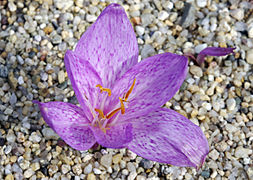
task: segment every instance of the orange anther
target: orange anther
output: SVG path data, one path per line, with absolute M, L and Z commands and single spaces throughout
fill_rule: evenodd
M 114 115 L 119 111 L 122 109 L 120 108 L 118 108 L 114 110 L 108 115 L 105 117 L 108 119 L 112 117 Z
M 108 96 L 111 96 L 111 89 L 107 88 L 103 88 L 100 84 L 98 84 L 95 86 L 100 88 L 100 93 L 102 93 L 104 91 L 108 93 Z
M 105 118 L 104 114 L 102 110 L 98 109 L 95 108 L 95 111 L 99 113 L 99 117 L 103 119 L 105 119 Z
M 120 97 L 119 97 L 121 105 L 121 114 L 124 114 L 125 112 L 125 107 L 123 102 L 127 102 L 124 100 Z
M 128 101 L 127 100 L 133 89 L 136 81 L 136 77 L 133 82 L 133 83 L 130 88 L 126 94 L 124 98 L 124 101 Z

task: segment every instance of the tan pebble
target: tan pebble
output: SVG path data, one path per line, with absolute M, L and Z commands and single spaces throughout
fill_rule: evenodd
M 236 59 L 240 57 L 240 53 L 238 52 L 236 52 L 234 56 Z
M 248 122 L 250 118 L 252 120 L 253 119 L 253 115 L 252 112 L 249 112 L 247 115 L 248 118 L 247 121 Z M 243 121 L 246 122 L 246 120 Z
M 173 22 L 169 21 L 171 20 L 167 20 L 166 19 L 165 24 L 169 26 L 173 26 L 174 25 Z
M 191 114 L 192 119 L 193 118 L 197 116 L 198 114 L 198 110 L 197 109 L 193 109 L 192 113 Z
M 121 154 L 117 154 L 115 155 L 114 155 L 112 160 L 114 164 L 118 164 L 121 160 L 122 159 L 122 155 Z
M 203 76 L 203 72 L 201 68 L 197 66 L 193 65 L 191 67 L 190 65 L 190 70 L 189 70 L 191 74 L 195 75 L 195 76 L 199 77 Z
M 247 108 L 249 107 L 249 104 L 246 102 L 242 102 L 241 105 L 242 107 Z
M 32 170 L 35 171 L 39 170 L 40 169 L 40 165 L 37 161 L 35 164 L 34 162 L 31 166 Z
M 187 113 L 185 111 L 181 110 L 179 110 L 179 113 L 187 118 L 188 118 Z
M 227 44 L 225 42 L 221 42 L 220 45 L 220 47 L 225 48 L 227 48 Z
M 40 171 L 38 171 L 36 175 L 37 178 L 41 178 L 45 177 L 43 173 Z
M 53 84 L 53 80 L 51 75 L 49 75 L 48 78 L 48 86 L 52 86 Z
M 220 112 L 220 116 L 225 117 L 227 117 L 227 111 L 225 109 L 221 109 Z
M 30 178 L 34 173 L 34 171 L 30 168 L 28 169 L 24 172 L 24 177 L 26 178 Z
M 11 156 L 10 159 L 11 162 L 14 163 L 16 162 L 17 158 L 17 156 Z
M 206 62 L 211 63 L 213 61 L 214 57 L 213 56 L 209 56 L 206 58 Z
M 202 121 L 203 120 L 205 119 L 205 116 L 198 116 L 197 118 Z
M 61 153 L 62 152 L 62 148 L 60 146 L 56 146 L 56 152 Z
M 225 89 L 219 86 L 215 86 L 217 87 L 215 88 L 218 93 L 223 93 L 224 90 Z
M 210 96 L 214 94 L 214 89 L 215 88 L 211 87 L 206 91 L 206 94 Z
M 214 80 L 219 83 L 223 81 L 224 80 L 220 77 L 218 77 Z
M 206 101 L 210 101 L 210 97 L 207 95 L 201 95 L 200 98 L 201 100 Z
M 61 34 L 63 39 L 65 39 L 69 38 L 69 32 L 67 31 L 62 31 L 62 33 Z
M 241 96 L 241 88 L 236 88 L 235 91 L 238 96 Z
M 49 26 L 48 26 L 44 28 L 44 32 L 47 34 L 49 34 L 53 31 L 53 27 Z
M 86 162 L 90 160 L 91 158 L 92 160 L 92 155 L 89 154 L 85 156 L 82 160 L 84 162 Z
M 130 19 L 133 24 L 136 25 L 137 25 L 141 24 L 141 20 L 140 17 L 134 17 Z
M 60 84 L 64 82 L 65 80 L 65 74 L 63 70 L 61 70 L 60 72 L 59 70 L 58 77 L 58 81 Z
M 200 91 L 199 90 L 199 86 L 195 85 L 189 85 L 188 88 L 192 94 L 193 93 Z
M 72 167 L 73 172 L 77 175 L 80 175 L 82 172 L 82 168 L 80 164 L 76 164 L 76 165 Z
M 14 75 L 15 74 L 11 71 L 8 75 L 8 79 L 12 88 L 16 89 L 16 88 L 18 84 L 18 82 Z
M 92 173 L 90 173 L 89 175 L 88 173 L 87 180 L 96 180 L 96 176 Z
M 14 178 L 12 174 L 8 174 L 5 178 L 5 180 L 14 180 Z

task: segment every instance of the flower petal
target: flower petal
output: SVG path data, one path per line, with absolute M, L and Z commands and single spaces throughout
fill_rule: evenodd
M 138 62 L 138 46 L 135 34 L 132 25 L 128 19 L 123 7 L 117 4 L 110 4 L 101 14 L 93 25 L 83 34 L 76 47 L 75 52 L 84 59 L 90 62 L 90 63 L 96 70 L 102 79 L 103 83 L 106 88 L 111 88 L 112 84 L 119 78 L 130 68 Z
M 106 133 L 99 128 L 97 127 L 91 127 L 97 142 L 101 145 L 108 148 L 125 148 L 128 143 L 132 140 L 132 125 L 128 123 L 129 124 L 125 124 L 117 125 L 113 126 L 106 130 Z
M 96 104 L 100 102 L 102 96 L 100 95 L 99 88 L 95 86 L 98 84 L 102 84 L 101 79 L 94 68 L 93 68 L 89 62 L 76 56 L 72 51 L 68 50 L 65 55 L 64 60 L 67 72 L 72 85 L 73 89 L 75 92 L 77 98 L 82 107 L 82 108 L 89 107 L 91 108 L 89 109 L 84 109 L 88 114 L 89 112 L 88 118 L 93 118 L 90 114 L 90 110 L 92 107 L 96 107 Z
M 204 60 L 207 55 L 210 56 L 223 56 L 227 55 L 234 52 L 232 51 L 236 48 L 229 48 L 213 47 L 208 47 L 204 49 L 198 54 L 197 59 L 198 60 L 196 60 L 198 64 L 202 64 L 204 61 Z
M 38 104 L 42 115 L 45 121 L 63 140 L 69 145 L 73 148 L 79 150 L 86 150 L 90 148 L 94 145 L 96 141 L 94 136 L 92 132 L 89 127 L 89 122 L 86 117 L 86 116 L 81 108 L 72 104 L 68 103 L 60 102 L 55 102 L 41 103 L 37 101 L 32 101 L 37 104 Z
M 209 152 L 209 148 L 207 140 L 200 128 L 194 124 L 189 120 L 183 116 L 176 112 L 172 110 L 163 108 L 160 108 L 153 112 L 152 112 L 145 116 L 134 119 L 131 122 L 133 126 L 133 140 L 128 144 L 128 148 L 140 156 L 144 157 L 144 158 L 162 163 L 166 163 L 178 166 L 187 166 L 198 167 L 202 166 L 206 156 Z
M 163 105 L 177 92 L 184 80 L 187 74 L 187 67 L 188 61 L 186 57 L 170 53 L 166 53 L 162 54 L 156 55 L 143 60 L 128 71 L 123 76 L 115 85 L 112 91 L 112 96 L 114 96 L 113 100 L 108 107 L 116 108 L 114 107 L 119 105 L 119 97 L 122 97 L 124 93 L 126 93 L 133 83 L 134 79 L 136 80 L 133 90 L 128 99 L 126 105 L 126 113 L 128 118 L 131 118 L 135 116 L 140 116 L 144 114 L 148 113 L 153 109 L 159 107 Z

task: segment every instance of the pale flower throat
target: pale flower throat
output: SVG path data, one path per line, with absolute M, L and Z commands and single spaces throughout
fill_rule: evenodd
M 123 104 L 130 101 L 127 101 L 134 87 L 136 80 L 136 78 L 135 78 L 131 86 L 127 92 L 123 94 L 123 98 L 119 97 L 120 105 L 121 106 L 113 110 L 106 114 L 104 112 L 104 107 L 105 101 L 107 96 L 103 96 L 106 98 L 103 98 L 102 103 L 99 110 L 98 108 L 93 109 L 91 106 L 89 107 L 93 117 L 93 119 L 90 125 L 95 127 L 99 127 L 105 134 L 106 132 L 106 130 L 110 129 L 110 127 L 116 123 L 118 119 L 119 113 L 117 112 L 121 112 L 121 114 L 124 114 L 125 112 L 125 104 Z M 98 87 L 100 89 L 100 93 L 106 92 L 108 94 L 109 98 L 112 94 L 111 89 L 102 87 L 102 85 L 98 84 L 95 86 Z M 114 116 L 116 115 L 116 116 L 109 124 L 108 121 Z

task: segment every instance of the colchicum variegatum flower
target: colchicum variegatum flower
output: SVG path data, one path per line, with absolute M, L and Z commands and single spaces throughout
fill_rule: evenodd
M 199 167 L 202 165 L 209 150 L 208 142 L 200 128 L 194 124 L 189 120 L 175 111 L 165 108 L 161 108 L 179 89 L 187 74 L 188 61 L 186 57 L 170 53 L 159 54 L 145 59 L 138 63 L 138 46 L 135 34 L 130 22 L 127 17 L 123 8 L 119 5 L 115 4 L 111 4 L 103 11 L 96 21 L 83 35 L 79 41 L 74 51 L 67 50 L 64 59 L 66 69 L 76 95 L 81 107 L 69 103 L 61 102 L 53 102 L 43 103 L 35 101 L 39 106 L 42 116 L 49 126 L 69 145 L 78 150 L 86 150 L 92 147 L 96 142 L 107 148 L 127 148 L 146 159 L 178 166 L 186 166 Z

